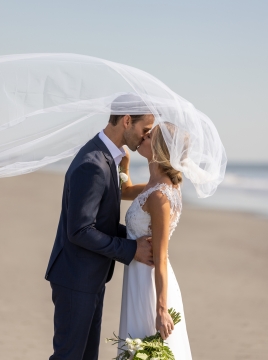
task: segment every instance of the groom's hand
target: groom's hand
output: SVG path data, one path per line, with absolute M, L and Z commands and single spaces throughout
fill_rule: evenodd
M 144 236 L 137 239 L 137 248 L 136 253 L 134 257 L 135 260 L 145 264 L 149 266 L 153 266 L 154 265 L 153 258 L 152 243 L 151 245 L 152 238 L 148 236 Z

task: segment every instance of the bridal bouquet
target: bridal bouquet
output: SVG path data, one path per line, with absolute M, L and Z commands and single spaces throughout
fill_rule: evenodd
M 112 346 L 113 345 L 121 343 L 124 343 L 124 347 L 118 348 L 123 351 L 113 360 L 175 360 L 173 353 L 163 340 L 159 332 L 158 331 L 155 335 L 149 336 L 142 339 L 131 339 L 133 338 L 122 339 L 114 334 L 114 338 L 109 339 L 108 337 L 105 342 L 113 342 Z M 176 312 L 172 307 L 168 311 L 175 325 L 181 320 L 180 313 Z

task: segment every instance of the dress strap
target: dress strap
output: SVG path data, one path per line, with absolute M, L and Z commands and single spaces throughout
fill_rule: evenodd
M 175 188 L 171 185 L 165 184 L 167 183 L 157 183 L 156 185 L 150 188 L 144 192 L 138 195 L 138 200 L 141 207 L 145 204 L 148 198 L 153 192 L 158 190 L 160 191 L 166 196 L 170 203 L 171 207 L 171 213 L 173 213 L 177 210 L 181 211 L 181 194 L 180 187 L 176 188 Z

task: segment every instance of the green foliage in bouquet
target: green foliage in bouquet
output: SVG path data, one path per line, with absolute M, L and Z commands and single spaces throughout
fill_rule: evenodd
M 113 360 L 175 360 L 173 353 L 163 340 L 159 332 L 158 331 L 155 335 L 149 336 L 142 339 L 131 339 L 133 338 L 122 339 L 118 336 L 114 334 L 114 338 L 106 339 L 107 342 L 113 342 L 113 345 L 121 343 L 128 347 L 127 351 L 124 347 L 118 348 L 123 351 Z M 168 311 L 175 326 L 181 320 L 180 313 L 176 312 L 172 307 Z

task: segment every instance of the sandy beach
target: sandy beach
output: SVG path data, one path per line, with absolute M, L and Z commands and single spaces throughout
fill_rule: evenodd
M 170 260 L 180 285 L 184 302 L 188 332 L 194 360 L 264 360 L 268 358 L 268 284 L 267 280 L 268 268 L 268 220 L 248 214 L 197 209 L 184 206 L 180 223 L 170 242 Z M 48 359 L 52 352 L 53 320 L 53 308 L 50 285 L 43 279 L 54 239 L 60 211 L 63 180 L 63 175 L 41 172 L 12 178 L 0 179 L 0 209 L 1 229 L 0 252 L 0 348 L 1 360 L 37 360 Z M 118 332 L 123 265 L 117 264 L 114 276 L 111 282 L 107 284 L 99 360 L 109 360 L 115 356 L 116 349 L 105 342 L 105 338 L 111 336 L 113 331 Z M 122 219 L 130 203 L 122 201 Z

